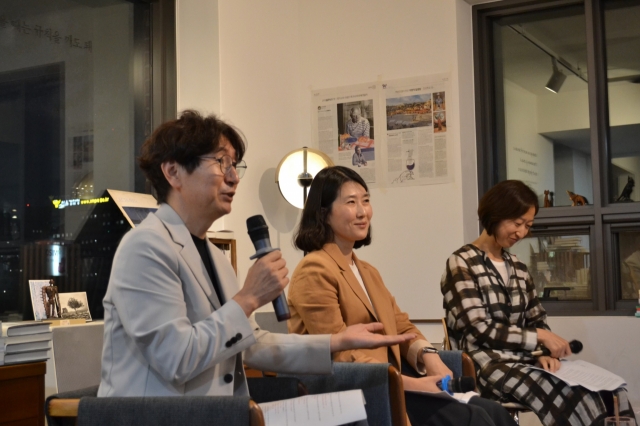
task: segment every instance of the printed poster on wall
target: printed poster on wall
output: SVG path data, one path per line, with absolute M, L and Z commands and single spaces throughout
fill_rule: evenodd
M 349 167 L 357 171 L 370 187 L 396 187 L 447 183 L 453 181 L 451 150 L 452 139 L 448 131 L 447 115 L 453 101 L 451 94 L 449 73 L 368 83 L 344 87 L 312 91 L 312 128 L 315 146 L 329 156 L 335 164 Z
M 450 92 L 450 79 L 448 74 L 436 75 L 385 81 L 381 85 L 381 102 L 385 111 L 385 152 L 386 156 L 385 169 L 385 186 L 390 187 L 422 185 L 444 183 L 453 181 L 450 146 L 447 125 L 447 106 L 452 101 L 447 97 Z
M 378 145 L 376 138 L 378 134 L 384 134 L 384 123 L 380 121 L 379 112 L 379 84 L 371 83 L 346 87 L 312 91 L 312 127 L 316 146 L 330 157 L 335 164 L 345 166 L 356 170 L 368 185 L 374 187 L 380 181 L 379 170 Z

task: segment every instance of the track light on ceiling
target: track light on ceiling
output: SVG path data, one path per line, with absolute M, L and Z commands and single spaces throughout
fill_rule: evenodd
M 567 77 L 564 73 L 558 69 L 556 58 L 552 58 L 553 73 L 546 85 L 545 88 L 554 93 L 558 93 L 563 84 Z

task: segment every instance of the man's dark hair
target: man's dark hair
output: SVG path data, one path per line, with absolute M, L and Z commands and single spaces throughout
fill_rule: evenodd
M 246 149 L 244 139 L 240 132 L 214 115 L 204 116 L 194 110 L 185 110 L 178 119 L 169 121 L 159 126 L 144 143 L 141 149 L 141 154 L 138 159 L 139 165 L 147 178 L 155 189 L 158 203 L 166 202 L 170 187 L 161 169 L 161 165 L 166 162 L 174 161 L 184 167 L 188 173 L 192 173 L 200 164 L 200 156 L 208 154 L 216 150 L 219 146 L 221 137 L 225 137 L 236 151 L 236 157 L 233 161 L 240 161 L 243 157 Z
M 332 204 L 337 199 L 341 186 L 348 182 L 354 182 L 360 185 L 368 192 L 368 188 L 365 182 L 359 174 L 353 170 L 342 166 L 333 166 L 322 170 L 316 175 L 312 182 L 299 226 L 294 236 L 294 244 L 298 249 L 309 252 L 321 249 L 325 244 L 333 241 L 334 237 L 333 231 L 328 222 Z M 355 249 L 371 244 L 371 226 L 365 239 L 356 241 L 354 245 Z
M 511 220 L 519 218 L 527 212 L 531 207 L 535 207 L 535 215 L 539 209 L 538 197 L 530 187 L 518 180 L 505 180 L 494 186 L 484 194 L 480 201 L 478 209 L 478 216 L 481 223 L 489 235 L 494 235 L 496 229 L 500 222 L 504 220 Z

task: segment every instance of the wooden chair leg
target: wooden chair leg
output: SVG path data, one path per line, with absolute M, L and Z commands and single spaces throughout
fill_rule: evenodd
M 389 376 L 389 394 L 393 426 L 406 426 L 407 422 L 406 405 L 402 379 L 401 373 L 397 369 L 390 365 L 388 368 Z

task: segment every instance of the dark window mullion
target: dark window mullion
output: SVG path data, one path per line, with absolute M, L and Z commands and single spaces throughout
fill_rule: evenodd
M 152 35 L 153 97 L 154 108 L 153 113 L 152 127 L 155 128 L 164 122 L 177 117 L 177 81 L 176 48 L 176 0 L 158 0 L 153 2 L 151 11 L 152 19 L 152 26 L 151 31 Z
M 497 148 L 495 142 L 495 114 L 493 66 L 493 55 L 492 20 L 487 16 L 477 12 L 474 16 L 474 61 L 476 88 L 475 99 L 476 115 L 477 156 L 478 166 L 478 192 L 479 198 L 495 183 L 497 178 L 494 174 Z
M 620 255 L 620 233 L 627 232 L 638 232 L 640 229 L 640 215 L 636 215 L 632 217 L 625 215 L 626 221 L 622 221 L 620 217 L 613 216 L 605 217 L 605 229 L 607 233 L 604 240 L 610 240 L 611 250 L 611 256 L 607 257 L 611 259 L 610 273 L 608 277 L 614 285 L 610 286 L 613 297 L 610 314 L 617 315 L 633 315 L 636 309 L 636 300 L 624 300 L 622 297 L 622 277 L 620 273 L 620 266 L 621 262 Z
M 600 0 L 585 0 L 585 17 L 586 21 L 588 88 L 590 132 L 591 140 L 592 161 L 593 179 L 593 201 L 595 220 L 594 250 L 592 254 L 592 279 L 594 279 L 594 304 L 600 312 L 614 307 L 615 294 L 613 285 L 606 286 L 608 279 L 607 265 L 611 265 L 611 239 L 606 237 L 602 217 L 602 206 L 607 205 L 609 198 L 609 116 L 608 112 L 606 58 L 604 31 L 604 12 Z
M 587 59 L 588 89 L 591 150 L 597 155 L 592 155 L 592 165 L 594 184 L 593 203 L 596 209 L 600 208 L 609 204 L 609 180 L 610 166 L 608 93 L 606 50 L 604 28 L 604 10 L 600 0 L 585 0 L 585 13 L 587 37 Z

